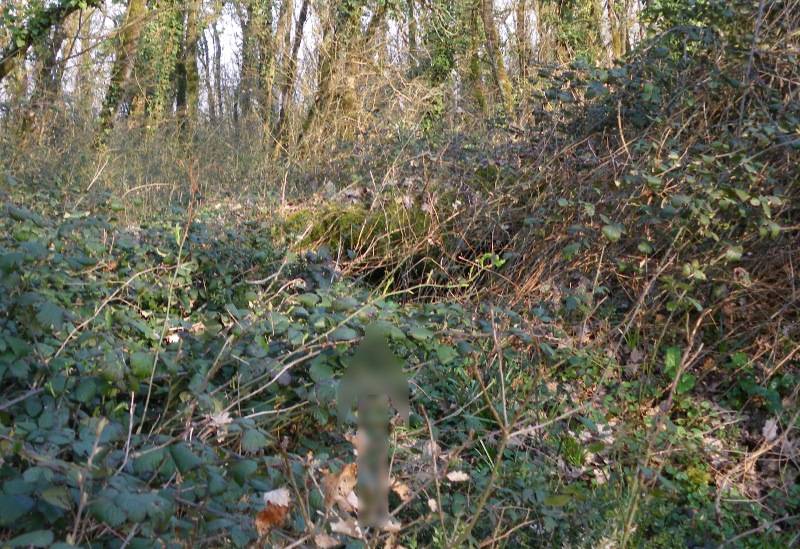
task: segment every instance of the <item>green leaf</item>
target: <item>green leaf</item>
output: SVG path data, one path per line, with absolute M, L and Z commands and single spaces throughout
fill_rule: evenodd
M 100 497 L 89 506 L 89 510 L 90 514 L 100 521 L 113 528 L 120 526 L 126 521 L 127 517 L 124 511 L 117 506 L 112 500 L 106 497 Z
M 54 535 L 52 531 L 48 530 L 37 530 L 21 535 L 6 542 L 3 542 L 3 546 L 13 547 L 48 547 L 53 543 Z
M 49 301 L 46 301 L 39 305 L 36 320 L 44 326 L 55 330 L 59 330 L 62 328 L 64 320 L 64 310 L 53 302 Z
M 339 312 L 349 311 L 353 310 L 359 307 L 360 302 L 351 296 L 339 298 L 332 303 L 332 309 L 335 311 L 341 311 Z
M 652 245 L 647 241 L 641 241 L 638 245 L 637 247 L 639 251 L 645 254 L 649 254 L 653 253 L 654 250 Z
M 24 495 L 0 495 L 0 526 L 8 526 L 12 524 L 18 519 L 30 511 L 34 506 L 34 500 Z
M 680 347 L 672 346 L 665 349 L 664 370 L 667 375 L 674 378 L 680 365 L 681 355 Z
M 445 365 L 449 363 L 459 355 L 454 348 L 448 345 L 441 345 L 436 347 L 437 357 L 440 363 Z
M 317 383 L 328 381 L 334 378 L 334 372 L 327 362 L 325 358 L 318 356 L 313 360 L 309 369 L 309 374 L 313 381 Z
M 316 294 L 312 293 L 306 293 L 300 294 L 297 298 L 298 302 L 304 306 L 310 308 L 315 306 L 320 301 L 320 297 Z
M 134 471 L 139 474 L 146 473 L 151 473 L 157 470 L 157 469 L 161 464 L 165 456 L 166 451 L 163 447 L 158 449 L 149 451 L 136 458 L 133 462 Z
M 376 321 L 370 324 L 370 328 L 374 330 L 376 334 L 380 334 L 393 340 L 402 340 L 406 339 L 405 333 L 392 323 L 385 321 Z
M 339 327 L 331 333 L 329 337 L 331 341 L 349 341 L 357 339 L 359 336 L 358 332 L 352 328 L 343 325 Z
M 603 225 L 602 231 L 603 235 L 611 242 L 617 242 L 621 237 L 624 231 L 624 226 L 618 223 Z
M 581 246 L 580 243 L 574 242 L 564 247 L 561 252 L 563 257 L 568 261 L 573 259 L 577 254 L 580 250 Z
M 82 378 L 79 383 L 73 395 L 74 399 L 86 405 L 95 397 L 97 388 L 95 380 L 92 378 Z
M 140 379 L 146 379 L 151 375 L 154 357 L 151 353 L 140 351 L 130 354 L 130 365 L 133 375 Z
M 192 452 L 190 448 L 184 443 L 179 443 L 170 447 L 170 452 L 179 471 L 184 474 L 190 471 L 202 463 L 202 460 Z
M 549 495 L 544 498 L 544 504 L 548 506 L 555 507 L 562 507 L 566 505 L 570 502 L 572 498 L 570 495 L 560 494 L 552 494 L 554 495 Z
M 424 327 L 419 325 L 415 325 L 409 329 L 408 334 L 411 338 L 421 341 L 424 341 L 432 338 L 435 334 L 431 331 Z
M 258 466 L 256 462 L 252 460 L 241 460 L 231 466 L 230 471 L 234 479 L 240 484 L 244 484 L 248 478 L 254 474 L 257 470 Z
M 62 486 L 53 486 L 43 491 L 41 495 L 43 500 L 52 505 L 68 511 L 72 509 L 72 500 L 66 488 Z
M 696 382 L 696 377 L 692 374 L 688 373 L 684 373 L 681 377 L 677 385 L 676 390 L 678 394 L 683 394 L 691 390 L 695 386 Z
M 268 439 L 261 431 L 254 429 L 246 429 L 242 439 L 242 450 L 247 453 L 254 453 L 270 444 Z

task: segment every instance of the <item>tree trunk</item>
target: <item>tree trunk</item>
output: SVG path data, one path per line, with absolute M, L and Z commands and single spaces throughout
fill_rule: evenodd
M 202 5 L 201 0 L 193 0 L 186 5 L 185 22 L 185 30 L 180 57 L 176 70 L 178 75 L 178 95 L 176 103 L 178 116 L 193 123 L 197 115 L 199 84 L 199 77 L 197 65 L 197 55 L 199 35 L 198 19 Z
M 246 15 L 240 13 L 240 18 L 244 20 L 242 31 L 243 38 L 242 51 L 242 61 L 240 75 L 239 108 L 240 115 L 245 118 L 252 113 L 258 111 L 259 107 L 266 108 L 262 103 L 265 95 L 263 91 L 265 75 L 272 57 L 272 19 L 271 2 L 266 2 L 262 0 L 255 0 L 244 7 Z
M 204 80 L 206 93 L 208 104 L 209 117 L 211 121 L 215 122 L 217 118 L 216 111 L 216 100 L 213 86 L 211 57 L 209 52 L 210 45 L 204 33 L 200 33 L 198 44 L 199 56 L 202 61 L 205 76 Z
M 487 52 L 490 60 L 490 64 L 498 95 L 500 98 L 506 114 L 510 118 L 513 114 L 513 108 L 512 87 L 506 71 L 505 66 L 499 44 L 498 35 L 494 19 L 494 11 L 493 0 L 479 0 L 481 9 L 480 11 L 483 23 Z
M 214 83 L 216 94 L 217 113 L 220 119 L 222 118 L 226 110 L 224 102 L 224 98 L 222 84 L 222 64 L 221 60 L 222 54 L 221 41 L 216 21 L 212 25 L 212 34 L 214 46 Z
M 416 71 L 417 65 L 418 50 L 417 37 L 417 23 L 415 9 L 415 0 L 407 0 L 407 16 L 408 48 L 409 70 L 412 74 Z
M 607 0 L 607 10 L 611 39 L 613 58 L 618 59 L 625 55 L 627 42 L 627 1 L 623 1 L 622 11 L 617 3 L 615 7 L 615 0 Z
M 54 98 L 58 93 L 60 89 L 59 66 L 58 56 L 66 38 L 66 30 L 64 24 L 58 23 L 52 29 L 49 38 L 42 44 L 40 48 L 34 48 L 40 50 L 40 56 L 38 63 L 34 95 L 38 102 L 45 102 Z
M 265 137 L 272 137 L 273 89 L 275 85 L 277 68 L 280 61 L 285 66 L 285 61 L 291 40 L 291 22 L 294 10 L 294 0 L 283 0 L 279 12 L 275 36 L 271 42 L 272 46 L 270 54 L 265 60 L 267 67 L 262 89 L 264 109 L 262 123 Z
M 288 103 L 293 92 L 295 83 L 297 62 L 300 47 L 302 40 L 309 7 L 309 0 L 304 0 L 299 13 L 295 27 L 294 38 L 290 54 L 286 61 L 284 72 L 284 78 L 280 94 L 280 101 L 279 114 L 275 132 L 276 140 L 280 143 L 282 140 L 285 132 L 288 113 Z
M 469 91 L 478 107 L 483 114 L 488 114 L 488 108 L 484 83 L 481 68 L 481 60 L 479 54 L 479 27 L 477 14 L 473 11 L 470 16 L 470 39 L 466 58 L 468 63 L 466 75 L 466 81 L 469 86 Z
M 111 72 L 111 77 L 100 116 L 100 130 L 103 134 L 112 128 L 117 110 L 123 98 L 132 73 L 135 61 L 139 38 L 142 30 L 147 8 L 145 0 L 129 0 L 126 16 L 120 29 L 119 41 L 117 45 L 115 58 Z
M 319 57 L 318 84 L 314 102 L 307 115 L 298 138 L 298 142 L 302 140 L 305 134 L 321 111 L 327 110 L 331 101 L 331 86 L 335 66 L 341 55 L 346 49 L 354 30 L 357 26 L 360 19 L 362 3 L 349 3 L 345 6 L 333 6 L 319 51 Z
M 528 12 L 526 0 L 517 0 L 515 14 L 515 31 L 517 46 L 518 74 L 521 80 L 526 81 L 529 75 L 528 69 L 531 59 L 531 54 L 530 33 L 528 25 Z

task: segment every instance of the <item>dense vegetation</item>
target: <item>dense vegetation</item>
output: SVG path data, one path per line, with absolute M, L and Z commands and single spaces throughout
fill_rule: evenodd
M 800 540 L 800 291 L 796 274 L 800 255 L 800 2 L 794 0 L 403 1 L 135 0 L 111 2 L 12 0 L 0 8 L 0 472 L 0 547 L 274 546 L 278 547 L 795 546 Z M 412 418 L 392 425 L 392 528 L 361 532 L 352 503 L 354 451 L 359 441 L 337 414 L 336 386 L 368 324 L 382 330 L 409 377 Z M 236 28 L 235 44 L 225 44 L 224 24 Z

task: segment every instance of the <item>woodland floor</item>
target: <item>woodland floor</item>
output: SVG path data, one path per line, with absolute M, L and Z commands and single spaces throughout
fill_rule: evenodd
M 65 547 L 69 544 L 116 547 L 289 545 L 414 547 L 491 546 L 610 546 L 621 542 L 650 546 L 782 546 L 797 542 L 796 526 L 800 497 L 796 469 L 785 464 L 797 459 L 797 440 L 782 434 L 769 401 L 791 393 L 791 384 L 755 398 L 737 384 L 706 394 L 702 368 L 689 383 L 663 376 L 653 363 L 675 370 L 683 362 L 680 348 L 670 346 L 648 360 L 634 343 L 610 348 L 601 337 L 572 335 L 582 321 L 567 304 L 545 302 L 514 310 L 497 301 L 410 300 L 407 292 L 344 279 L 327 249 L 296 253 L 281 244 L 272 210 L 253 201 L 199 203 L 190 209 L 175 207 L 157 216 L 137 218 L 112 193 L 99 193 L 86 200 L 56 188 L 34 191 L 7 175 L 0 185 L 6 209 L 0 220 L 0 546 Z M 397 524 L 393 532 L 361 532 L 355 526 L 352 499 L 353 433 L 338 426 L 335 403 L 336 383 L 365 325 L 380 324 L 410 379 L 412 416 L 408 425 L 394 424 L 391 509 Z M 747 357 L 734 352 L 721 368 L 734 372 L 747 367 Z M 760 413 L 743 412 L 740 403 L 750 397 L 766 401 Z

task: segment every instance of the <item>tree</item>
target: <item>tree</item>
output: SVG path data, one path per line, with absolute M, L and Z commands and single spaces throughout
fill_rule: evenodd
M 129 0 L 125 16 L 118 32 L 118 40 L 115 52 L 115 56 L 111 71 L 110 81 L 108 86 L 100 115 L 100 128 L 101 134 L 107 132 L 113 125 L 115 115 L 125 95 L 125 89 L 130 79 L 135 62 L 139 38 L 144 24 L 147 9 L 145 0 Z
M 517 54 L 518 72 L 520 79 L 524 81 L 528 78 L 528 68 L 531 61 L 532 53 L 531 54 L 530 31 L 528 25 L 528 5 L 527 0 L 517 0 L 515 10 L 515 34 L 517 45 Z
M 331 103 L 332 95 L 332 81 L 336 65 L 346 50 L 358 26 L 364 4 L 364 0 L 348 0 L 334 5 L 325 19 L 322 43 L 319 50 L 318 73 L 318 85 L 313 104 L 310 108 L 302 127 L 298 140 L 302 140 L 304 135 L 321 111 L 327 110 Z
M 24 59 L 28 51 L 32 46 L 48 37 L 52 28 L 61 25 L 69 15 L 83 8 L 97 7 L 101 4 L 101 0 L 62 0 L 57 3 L 45 8 L 35 9 L 28 18 L 11 28 L 9 43 L 0 52 L 0 82 L 15 69 L 18 64 Z
M 177 74 L 176 107 L 178 115 L 185 120 L 194 121 L 197 115 L 199 92 L 198 47 L 200 32 L 198 19 L 202 8 L 201 0 L 193 0 L 187 3 L 185 11 L 185 28 L 179 61 L 176 70 Z
M 297 60 L 309 7 L 309 0 L 303 0 L 299 14 L 295 25 L 294 38 L 290 54 L 285 61 L 284 76 L 280 92 L 280 98 L 279 113 L 275 131 L 275 138 L 278 143 L 282 142 L 286 129 L 286 125 L 288 113 L 288 104 L 292 93 L 294 89 L 297 69 Z M 275 151 L 279 150 L 276 146 Z
M 485 43 L 493 78 L 497 92 L 507 116 L 511 117 L 513 113 L 513 101 L 511 84 L 507 74 L 502 54 L 500 48 L 498 35 L 494 19 L 494 9 L 493 0 L 478 0 L 480 3 L 480 12 L 483 24 L 485 39 Z

